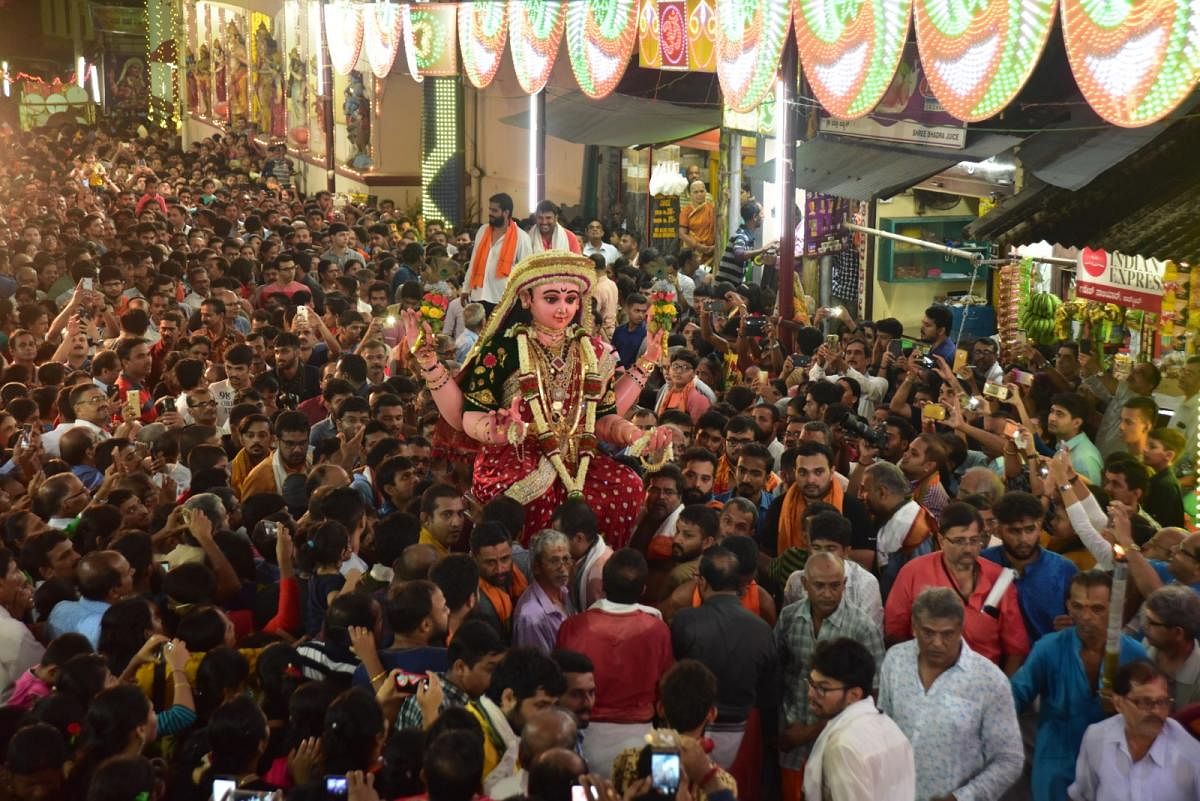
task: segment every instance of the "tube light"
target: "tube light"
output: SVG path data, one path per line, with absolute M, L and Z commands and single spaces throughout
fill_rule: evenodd
M 530 211 L 533 211 L 540 199 L 538 195 L 538 152 L 539 130 L 541 123 L 539 116 L 539 93 L 529 94 L 529 120 L 530 118 L 528 145 L 528 179 L 529 203 Z

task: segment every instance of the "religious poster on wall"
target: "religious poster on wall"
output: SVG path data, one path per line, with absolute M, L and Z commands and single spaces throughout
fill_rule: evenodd
M 105 53 L 105 74 L 107 83 L 105 95 L 109 109 L 119 115 L 144 116 L 146 111 L 149 82 L 148 70 L 144 57 L 118 53 Z
M 654 196 L 651 208 L 650 246 L 656 249 L 663 255 L 674 254 L 677 250 L 680 213 L 680 196 L 662 194 Z
M 244 14 L 236 12 L 227 19 L 223 33 L 227 63 L 226 67 L 228 86 L 227 92 L 228 102 L 228 121 L 235 130 L 243 129 L 248 121 L 250 112 L 249 95 L 250 87 L 249 83 L 250 75 L 249 53 L 246 34 L 246 18 Z
M 254 122 L 263 136 L 272 141 L 284 139 L 286 128 L 285 81 L 286 69 L 283 52 L 278 41 L 272 32 L 270 18 L 265 15 L 256 13 L 251 21 L 254 25 L 253 54 L 254 67 L 252 109 Z

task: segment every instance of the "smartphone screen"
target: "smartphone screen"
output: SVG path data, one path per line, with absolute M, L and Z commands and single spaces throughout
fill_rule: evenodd
M 343 775 L 329 775 L 325 777 L 325 786 L 326 798 L 345 798 L 348 794 L 347 778 Z
M 572 792 L 571 801 L 597 801 L 598 797 L 598 793 L 595 787 L 592 787 L 590 793 L 581 785 L 576 784 L 572 786 Z
M 212 790 L 212 801 L 225 801 L 227 796 L 236 790 L 237 785 L 236 780 L 223 778 L 213 779 Z
M 954 359 L 953 370 L 955 374 L 960 374 L 967 365 L 969 355 L 966 350 L 961 348 L 956 350 Z
M 653 789 L 658 793 L 674 797 L 678 791 L 681 771 L 680 758 L 678 752 L 652 752 L 651 757 L 651 780 Z
M 888 342 L 888 352 L 892 354 L 894 358 L 900 358 L 903 354 L 903 344 L 901 340 L 895 339 Z

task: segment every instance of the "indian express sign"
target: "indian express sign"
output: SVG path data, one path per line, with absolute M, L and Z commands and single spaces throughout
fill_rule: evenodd
M 1126 309 L 1135 309 L 1157 313 L 1161 310 L 1162 296 L 1164 292 L 1163 279 L 1166 262 L 1145 257 L 1085 248 L 1079 252 L 1076 289 L 1077 297 L 1106 303 L 1113 303 Z

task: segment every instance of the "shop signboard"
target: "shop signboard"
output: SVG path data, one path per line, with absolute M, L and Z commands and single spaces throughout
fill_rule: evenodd
M 654 196 L 651 209 L 650 246 L 656 249 L 663 255 L 676 253 L 680 213 L 680 196 L 661 194 Z
M 1160 260 L 1096 249 L 1083 248 L 1079 253 L 1076 280 L 1076 293 L 1079 298 L 1106 303 L 1113 303 L 1125 309 L 1134 309 L 1157 313 L 1161 310 L 1164 287 L 1163 277 L 1166 263 Z
M 933 94 L 922 68 L 915 44 L 909 42 L 892 82 L 874 110 L 869 114 L 855 120 L 838 120 L 822 110 L 819 121 L 820 131 L 841 135 L 953 149 L 965 148 L 967 129 L 966 124 L 956 119 L 946 112 Z

